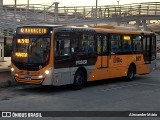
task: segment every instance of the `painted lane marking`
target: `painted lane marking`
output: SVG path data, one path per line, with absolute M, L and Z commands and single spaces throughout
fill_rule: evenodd
M 101 90 L 102 91 L 110 91 L 120 89 L 130 87 L 140 85 L 138 84 L 128 84 L 130 85 L 125 85 L 117 87 L 110 88 Z

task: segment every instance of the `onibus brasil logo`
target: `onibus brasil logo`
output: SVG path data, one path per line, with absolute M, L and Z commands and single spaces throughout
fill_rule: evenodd
M 42 117 L 42 114 L 38 112 L 2 112 L 2 117 Z

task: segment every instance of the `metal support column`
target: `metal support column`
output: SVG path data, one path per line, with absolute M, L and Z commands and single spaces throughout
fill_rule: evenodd
M 58 20 L 58 6 L 59 2 L 55 2 L 52 4 L 56 5 L 54 6 L 54 10 L 55 22 L 59 21 Z
M 4 60 L 4 43 L 2 42 L 0 42 L 0 62 L 3 62 Z
M 140 20 L 138 18 L 136 21 L 136 29 L 138 29 L 139 31 L 140 27 Z
M 142 20 L 143 29 L 146 30 L 147 29 L 147 25 L 146 20 Z

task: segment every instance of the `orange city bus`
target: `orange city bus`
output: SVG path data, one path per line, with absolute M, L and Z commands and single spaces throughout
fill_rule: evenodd
M 46 85 L 51 85 L 58 86 L 63 85 L 72 84 L 73 88 L 78 89 L 83 88 L 86 82 L 111 78 L 122 77 L 126 78 L 126 80 L 133 80 L 136 73 L 137 74 L 147 74 L 154 70 L 156 66 L 156 38 L 154 33 L 150 32 L 128 30 L 112 29 L 97 28 L 93 28 L 54 26 L 23 26 L 17 28 L 13 38 L 13 48 L 11 60 L 12 63 L 11 68 L 11 72 L 13 77 L 17 82 L 24 83 Z

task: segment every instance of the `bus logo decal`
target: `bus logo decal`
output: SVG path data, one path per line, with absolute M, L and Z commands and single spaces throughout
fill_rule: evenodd
M 113 61 L 113 63 L 122 63 L 122 58 L 121 58 L 114 56 Z
M 86 65 L 87 64 L 87 60 L 77 60 L 76 63 L 76 65 Z

